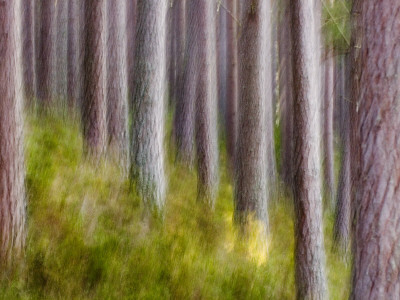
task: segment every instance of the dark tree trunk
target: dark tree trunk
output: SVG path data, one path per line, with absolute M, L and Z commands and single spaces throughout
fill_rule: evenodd
M 78 0 L 68 0 L 68 38 L 67 55 L 68 59 L 67 64 L 67 96 L 68 106 L 71 111 L 77 107 L 77 100 L 79 96 L 79 92 L 78 61 L 78 56 L 79 52 L 78 47 L 79 41 L 77 32 L 79 24 L 79 7 Z
M 267 52 L 269 47 L 265 34 L 270 23 L 270 1 L 259 0 L 253 1 L 240 0 L 240 10 L 242 29 L 239 41 L 239 71 L 238 134 L 235 170 L 235 221 L 242 224 L 246 223 L 248 216 L 254 213 L 256 218 L 268 225 L 267 202 L 268 193 L 267 186 L 268 181 L 267 174 L 267 157 L 266 112 L 267 98 L 266 87 L 270 78 L 268 74 L 271 70 L 266 64 L 266 57 L 271 54 Z
M 198 59 L 198 69 L 195 110 L 195 133 L 198 175 L 198 198 L 205 201 L 213 208 L 215 200 L 218 184 L 218 143 L 217 112 L 218 108 L 217 99 L 217 72 L 216 49 L 216 32 L 215 28 L 216 6 L 214 2 L 207 0 L 196 0 L 190 5 L 194 5 L 197 12 L 195 18 L 195 22 L 198 32 L 197 38 L 199 42 L 197 55 Z
M 315 11 L 315 2 L 311 1 L 292 0 L 291 5 L 292 19 L 292 40 L 294 91 L 294 127 L 297 129 L 293 131 L 294 138 L 293 191 L 295 207 L 295 263 L 296 267 L 295 276 L 298 299 L 327 299 L 327 291 L 325 269 L 325 259 L 323 235 L 321 186 L 320 155 L 320 119 L 318 99 L 320 94 L 319 83 L 319 56 L 313 52 L 319 47 L 317 40 L 318 29 L 315 20 L 319 15 Z
M 399 241 L 400 233 L 400 172 L 400 132 L 399 103 L 398 98 L 400 86 L 400 79 L 398 75 L 398 67 L 400 63 L 400 45 L 397 38 L 400 34 L 400 23 L 398 22 L 400 13 L 400 2 L 391 0 L 374 2 L 362 1 L 361 6 L 359 29 L 364 30 L 355 32 L 360 38 L 360 44 L 356 44 L 359 50 L 358 68 L 363 72 L 358 73 L 359 87 L 355 100 L 358 104 L 358 121 L 356 129 L 358 133 L 359 172 L 356 187 L 357 193 L 354 205 L 356 215 L 355 228 L 352 299 L 398 299 L 400 292 L 400 245 Z
M 194 0 L 185 1 L 186 5 L 179 6 L 181 18 L 186 19 L 184 28 L 180 27 L 180 32 L 178 32 L 177 36 L 180 40 L 184 39 L 183 60 L 180 66 L 180 79 L 178 79 L 178 85 L 179 89 L 176 94 L 176 104 L 174 120 L 174 130 L 177 149 L 177 155 L 180 160 L 190 166 L 193 164 L 194 158 L 194 107 L 196 91 L 196 80 L 197 76 L 196 59 L 196 52 L 197 48 L 196 43 L 196 38 L 195 17 L 196 13 L 191 2 Z
M 237 137 L 237 116 L 238 94 L 238 37 L 239 39 L 238 30 L 238 0 L 228 1 L 227 8 L 229 12 L 227 19 L 227 77 L 226 100 L 226 119 L 227 151 L 231 169 L 234 166 Z
M 132 103 L 133 95 L 134 68 L 135 36 L 136 32 L 137 6 L 137 0 L 126 0 L 126 21 L 127 27 L 126 31 L 127 37 L 127 61 L 128 83 L 128 102 L 131 106 Z
M 84 98 L 82 101 L 82 118 L 84 138 L 86 150 L 89 154 L 95 158 L 99 158 L 105 152 L 107 131 L 106 114 L 105 80 L 106 72 L 105 55 L 106 51 L 105 42 L 106 35 L 105 32 L 106 18 L 105 13 L 106 11 L 105 0 L 87 0 L 85 3 L 85 38 L 84 61 L 83 65 L 84 69 Z
M 54 87 L 54 95 L 57 95 L 57 99 L 61 100 L 65 100 L 67 96 L 67 78 L 68 74 L 67 69 L 67 62 L 68 56 L 67 52 L 68 46 L 68 3 L 72 0 L 62 1 L 57 0 L 55 3 L 57 9 L 56 18 L 56 28 L 55 26 L 56 34 L 55 44 L 54 59 L 55 65 L 53 69 L 55 81 Z M 65 105 L 62 101 L 60 104 Z
M 35 64 L 34 41 L 34 4 L 33 0 L 27 0 L 22 7 L 23 17 L 23 27 L 22 31 L 23 39 L 23 73 L 23 80 L 25 95 L 28 104 L 32 103 L 35 92 L 35 70 L 34 72 Z
M 164 147 L 164 124 L 166 81 L 166 42 L 167 26 L 166 20 L 168 5 L 168 1 L 152 0 L 138 0 L 137 4 L 138 12 L 135 47 L 134 80 L 133 120 L 132 129 L 133 134 L 132 149 L 132 178 L 137 181 L 137 187 L 146 205 L 152 209 L 162 209 L 165 203 L 166 183 L 164 162 L 165 158 Z
M 38 54 L 38 60 L 36 64 L 37 94 L 39 107 L 48 109 L 53 101 L 52 96 L 52 69 L 54 53 L 54 32 L 53 25 L 55 13 L 55 5 L 53 0 L 41 0 L 40 14 L 40 20 Z
M 117 5 L 112 1 L 107 1 L 108 22 L 107 45 L 107 94 L 108 116 L 108 132 L 110 148 L 113 155 L 115 154 L 120 163 L 121 169 L 125 171 L 129 170 L 128 163 L 129 154 L 128 149 L 128 111 L 127 78 L 127 71 L 126 64 L 127 58 L 126 53 L 127 47 L 125 30 L 126 26 L 125 9 L 126 7 L 123 1 Z
M 21 49 L 20 16 L 21 12 L 20 1 L 3 1 L 0 5 L 0 91 L 1 98 L 0 103 L 0 218 L 0 256 L 1 264 L 7 265 L 22 254 L 25 242 L 26 207 L 24 178 L 25 174 L 24 165 L 23 122 L 23 102 Z

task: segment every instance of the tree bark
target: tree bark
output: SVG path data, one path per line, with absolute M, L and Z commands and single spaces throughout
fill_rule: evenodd
M 219 175 L 218 164 L 218 142 L 217 113 L 218 109 L 217 98 L 217 72 L 216 49 L 216 38 L 215 21 L 216 5 L 213 1 L 205 0 L 194 0 L 194 8 L 197 13 L 195 17 L 195 26 L 197 26 L 198 33 L 196 37 L 199 41 L 197 54 L 198 60 L 198 70 L 195 109 L 195 134 L 198 174 L 198 198 L 208 203 L 210 207 L 214 206 L 218 184 Z
M 68 56 L 67 52 L 68 46 L 68 2 L 72 0 L 62 1 L 57 0 L 55 3 L 57 11 L 56 16 L 56 21 L 55 28 L 56 32 L 54 58 L 55 65 L 53 69 L 55 81 L 54 87 L 54 95 L 57 95 L 57 99 L 61 100 L 63 101 L 59 103 L 65 106 L 64 101 L 67 96 L 67 77 L 68 75 L 67 68 L 68 63 L 67 62 Z
M 235 183 L 235 220 L 240 224 L 246 223 L 248 217 L 252 214 L 268 226 L 267 201 L 268 194 L 267 185 L 268 181 L 267 174 L 267 157 L 266 112 L 267 98 L 266 87 L 270 78 L 267 73 L 271 71 L 266 64 L 266 57 L 268 56 L 269 42 L 265 37 L 270 21 L 269 15 L 270 1 L 259 0 L 255 1 L 240 0 L 240 9 L 242 29 L 239 41 L 239 73 L 238 134 L 236 158 Z
M 399 104 L 398 100 L 400 81 L 398 74 L 398 69 L 400 62 L 400 45 L 399 41 L 400 29 L 399 17 L 400 13 L 400 5 L 398 1 L 387 0 L 376 2 L 361 2 L 361 7 L 359 27 L 364 31 L 357 31 L 360 41 L 358 70 L 363 70 L 359 74 L 359 89 L 355 99 L 358 104 L 358 120 L 356 129 L 358 133 L 359 172 L 356 189 L 358 190 L 354 205 L 356 215 L 355 226 L 355 240 L 353 274 L 352 299 L 397 299 L 400 294 L 400 245 L 399 241 L 400 233 L 400 191 L 398 187 L 400 183 L 400 120 L 398 116 Z
M 77 32 L 79 24 L 79 7 L 78 0 L 68 0 L 68 28 L 67 55 L 68 59 L 67 64 L 67 96 L 68 106 L 71 111 L 77 107 L 77 100 L 79 96 L 79 92 L 78 61 L 78 56 L 79 52 L 78 47 L 79 41 Z
M 320 157 L 320 120 L 318 100 L 320 93 L 318 81 L 319 77 L 319 56 L 315 56 L 314 52 L 319 46 L 317 42 L 318 29 L 315 20 L 318 16 L 315 10 L 315 3 L 311 1 L 295 0 L 291 2 L 292 19 L 292 45 L 293 61 L 294 95 L 294 138 L 294 164 L 293 191 L 295 207 L 295 264 L 296 268 L 295 275 L 297 294 L 297 299 L 327 299 L 327 291 L 325 269 L 325 260 L 323 234 Z
M 106 102 L 105 88 L 106 84 L 105 43 L 106 34 L 105 33 L 106 17 L 105 13 L 106 11 L 105 0 L 88 0 L 84 2 L 85 16 L 85 28 L 84 71 L 84 98 L 82 102 L 82 118 L 84 138 L 87 153 L 97 159 L 104 153 L 106 146 L 107 127 L 106 112 L 107 107 Z
M 12 262 L 22 254 L 25 242 L 26 207 L 24 178 L 25 174 L 24 163 L 23 124 L 23 102 L 21 37 L 20 16 L 21 12 L 20 1 L 3 1 L 0 6 L 0 102 L 0 218 L 0 257 L 1 263 L 7 265 Z
M 134 71 L 134 63 L 135 41 L 136 28 L 137 14 L 137 0 L 126 0 L 126 22 L 127 26 L 126 30 L 127 38 L 127 61 L 128 83 L 128 103 L 132 106 L 133 93 Z
M 25 97 L 28 104 L 32 104 L 33 99 L 32 99 L 35 95 L 35 70 L 34 72 L 35 64 L 34 39 L 34 4 L 33 0 L 28 0 L 23 3 L 26 4 L 22 7 L 23 19 L 23 27 L 22 31 L 23 43 L 23 72 L 24 70 L 23 78 Z
M 123 171 L 127 173 L 129 168 L 128 122 L 128 106 L 127 83 L 127 70 L 126 65 L 127 57 L 126 53 L 127 49 L 127 43 L 125 31 L 126 25 L 125 11 L 126 7 L 124 1 L 117 5 L 112 1 L 107 1 L 107 13 L 108 11 L 107 22 L 108 29 L 107 36 L 107 101 L 108 109 L 108 131 L 110 151 L 115 154 Z
M 152 0 L 137 0 L 137 21 L 134 71 L 135 75 L 134 84 L 133 119 L 132 130 L 133 134 L 132 149 L 132 178 L 137 181 L 137 187 L 147 207 L 160 210 L 164 207 L 166 190 L 164 140 L 164 125 L 166 77 L 166 19 L 168 7 L 168 1 Z

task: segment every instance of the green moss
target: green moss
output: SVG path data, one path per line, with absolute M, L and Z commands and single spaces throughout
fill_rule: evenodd
M 196 201 L 197 184 L 196 173 L 174 162 L 173 150 L 169 151 L 168 175 L 170 179 L 164 221 L 145 218 L 141 201 L 128 182 L 121 177 L 118 168 L 106 160 L 96 167 L 84 159 L 79 124 L 56 116 L 41 118 L 28 116 L 26 142 L 27 174 L 29 204 L 28 235 L 25 262 L 20 271 L 0 282 L 0 298 L 9 299 L 242 299 L 293 299 L 295 294 L 294 288 L 293 235 L 293 208 L 289 199 L 280 199 L 270 204 L 270 221 L 271 233 L 268 239 L 268 252 L 259 246 L 256 234 L 243 243 L 238 240 L 232 221 L 233 210 L 232 195 L 233 189 L 225 167 L 225 157 L 221 153 L 221 184 L 214 214 Z M 331 233 L 332 217 L 327 216 L 325 228 L 330 294 L 332 299 L 344 299 L 348 294 L 349 267 L 332 249 Z

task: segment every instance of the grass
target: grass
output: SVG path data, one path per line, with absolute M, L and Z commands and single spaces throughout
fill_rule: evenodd
M 28 205 L 28 232 L 25 262 L 18 272 L 2 279 L 0 286 L 0 298 L 5 299 L 238 299 L 293 299 L 295 295 L 293 249 L 293 208 L 289 199 L 283 197 L 272 202 L 269 207 L 271 233 L 267 241 L 268 251 L 258 238 L 257 224 L 253 224 L 254 233 L 245 242 L 237 238 L 236 231 L 232 224 L 232 186 L 226 170 L 222 167 L 219 193 L 214 214 L 196 202 L 196 173 L 174 162 L 170 151 L 168 165 L 169 188 L 164 221 L 144 222 L 142 202 L 130 187 L 129 182 L 120 177 L 120 173 L 113 163 L 105 161 L 95 168 L 82 154 L 82 140 L 78 123 L 54 116 L 43 118 L 28 116 L 26 127 L 26 146 Z M 349 267 L 332 248 L 331 238 L 333 219 L 332 215 L 326 213 L 325 228 L 330 299 L 346 299 L 349 292 Z M 221 154 L 221 162 L 224 167 L 225 156 Z

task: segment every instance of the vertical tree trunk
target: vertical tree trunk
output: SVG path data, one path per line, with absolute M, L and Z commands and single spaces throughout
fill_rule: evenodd
M 400 245 L 399 241 L 400 231 L 400 172 L 400 119 L 398 114 L 399 106 L 398 98 L 400 86 L 400 79 L 398 75 L 398 67 L 400 63 L 400 45 L 397 37 L 400 35 L 400 24 L 398 20 L 400 12 L 400 2 L 391 0 L 375 2 L 362 2 L 361 6 L 360 25 L 364 32 L 357 32 L 361 37 L 358 68 L 363 71 L 359 75 L 359 92 L 356 99 L 359 105 L 359 116 L 357 129 L 359 136 L 358 150 L 360 154 L 359 173 L 355 206 L 356 212 L 352 299 L 397 299 L 400 294 Z
M 125 31 L 126 25 L 125 11 L 126 7 L 124 1 L 117 5 L 112 1 L 107 1 L 108 20 L 107 49 L 107 93 L 108 115 L 108 129 L 110 148 L 112 152 L 115 152 L 123 170 L 127 171 L 129 154 L 128 149 L 128 106 L 127 83 L 127 72 L 126 63 L 127 59 L 126 52 L 127 48 Z
M 349 110 L 350 106 L 349 89 L 349 82 L 351 79 L 349 75 L 349 59 L 347 59 L 347 55 L 343 55 L 340 59 L 340 65 L 342 81 L 341 82 L 342 86 L 341 91 L 339 109 L 340 107 L 340 132 L 342 157 L 338 189 L 334 230 L 334 237 L 335 241 L 342 249 L 347 250 L 348 248 L 350 237 L 350 214 L 351 178 L 351 171 L 350 164 L 351 160 L 350 135 L 350 119 Z
M 320 156 L 320 120 L 318 100 L 320 92 L 318 83 L 319 56 L 315 56 L 314 52 L 319 46 L 317 42 L 318 29 L 315 20 L 317 16 L 313 1 L 292 0 L 291 4 L 292 18 L 292 34 L 294 93 L 294 136 L 294 164 L 293 191 L 295 206 L 295 259 L 296 269 L 295 276 L 298 299 L 327 299 L 327 292 L 325 270 L 325 259 L 323 237 Z
M 254 213 L 256 217 L 268 225 L 267 204 L 267 157 L 266 112 L 267 98 L 266 87 L 270 78 L 267 73 L 271 71 L 266 64 L 266 57 L 271 54 L 267 52 L 269 47 L 265 34 L 270 23 L 269 15 L 270 1 L 259 0 L 255 1 L 240 0 L 240 9 L 242 29 L 239 41 L 239 73 L 238 132 L 236 159 L 235 190 L 235 220 L 242 224 L 246 222 L 249 215 Z
M 82 101 L 82 118 L 84 138 L 86 150 L 89 154 L 95 158 L 99 157 L 104 153 L 106 145 L 107 128 L 106 117 L 105 78 L 106 74 L 105 53 L 106 53 L 105 44 L 106 35 L 105 32 L 106 18 L 105 13 L 106 11 L 105 0 L 87 0 L 84 2 L 85 16 L 85 38 L 84 61 L 83 65 L 84 69 L 84 98 Z
M 79 52 L 78 47 L 79 41 L 77 32 L 79 24 L 79 7 L 78 0 L 68 0 L 68 38 L 67 55 L 68 59 L 67 64 L 67 96 L 68 106 L 70 110 L 72 110 L 77 107 L 77 100 L 79 96 L 79 86 L 78 69 L 78 56 Z
M 21 46 L 20 17 L 21 9 L 19 1 L 3 1 L 0 5 L 0 116 L 0 224 L 1 231 L 0 238 L 0 262 L 7 264 L 22 254 L 25 242 L 26 207 L 24 178 L 25 174 L 24 165 L 23 126 L 23 104 Z
M 168 61 L 168 95 L 169 103 L 175 103 L 176 72 L 177 54 L 177 47 L 176 32 L 177 22 L 176 13 L 177 9 L 176 1 L 171 1 L 168 7 L 167 18 L 167 26 L 168 30 L 167 34 L 168 38 L 167 37 L 168 55 L 167 57 Z
M 199 199 L 204 200 L 213 208 L 215 200 L 218 184 L 218 144 L 217 111 L 218 107 L 217 100 L 217 75 L 216 46 L 216 38 L 215 21 L 216 5 L 213 1 L 205 0 L 195 0 L 195 10 L 197 13 L 195 17 L 198 33 L 197 37 L 199 44 L 197 55 L 198 59 L 198 72 L 195 111 L 195 123 L 196 121 L 195 134 L 198 172 L 198 193 Z
M 166 180 L 164 166 L 165 162 L 164 143 L 164 125 L 166 65 L 166 19 L 168 7 L 168 1 L 150 0 L 137 0 L 138 13 L 135 48 L 134 81 L 133 120 L 132 130 L 133 134 L 132 149 L 132 176 L 137 182 L 137 188 L 147 206 L 154 209 L 162 209 L 165 201 Z
M 54 44 L 53 42 L 54 38 L 54 31 L 53 26 L 55 10 L 54 0 L 41 0 L 40 15 L 39 41 L 38 54 L 38 60 L 36 64 L 37 92 L 38 101 L 41 108 L 49 108 L 52 102 L 52 72 Z
M 56 21 L 55 28 L 56 32 L 55 45 L 54 58 L 55 64 L 53 71 L 55 80 L 54 89 L 54 95 L 57 95 L 58 99 L 62 100 L 66 99 L 67 95 L 67 62 L 68 54 L 67 56 L 68 34 L 68 3 L 70 0 L 65 1 L 61 1 L 57 0 L 55 3 L 57 11 L 56 16 Z M 59 103 L 64 105 L 64 102 Z
M 190 166 L 193 164 L 194 158 L 194 107 L 196 91 L 196 80 L 197 76 L 196 59 L 196 31 L 194 18 L 196 14 L 191 0 L 180 1 L 181 5 L 179 7 L 181 18 L 188 21 L 182 21 L 181 25 L 186 24 L 184 28 L 179 26 L 180 30 L 177 35 L 180 40 L 184 39 L 184 49 L 181 48 L 183 59 L 180 66 L 180 78 L 178 82 L 179 91 L 177 93 L 174 121 L 174 130 L 177 148 L 177 155 L 180 160 Z M 184 1 L 186 4 L 182 4 Z
M 226 109 L 227 83 L 227 16 L 226 9 L 222 8 L 221 5 L 222 4 L 226 7 L 224 3 L 226 1 L 221 1 L 221 4 L 217 3 L 215 10 L 217 11 L 215 20 L 216 32 L 216 44 L 217 76 L 217 93 L 218 107 L 219 115 L 224 122 L 226 122 L 226 114 L 225 107 Z
M 291 16 L 291 7 L 288 0 L 282 1 L 281 14 L 279 21 L 279 59 L 280 61 L 279 74 L 280 102 L 282 107 L 281 114 L 281 165 L 281 171 L 283 180 L 289 188 L 292 186 L 293 170 L 293 80 L 292 59 L 291 28 L 292 27 L 287 25 L 287 20 L 290 20 Z
M 28 104 L 32 104 L 32 99 L 35 94 L 35 73 L 34 69 L 35 65 L 34 40 L 34 4 L 33 0 L 28 0 L 23 3 L 26 4 L 22 7 L 23 17 L 23 27 L 22 31 L 23 39 L 23 67 L 24 65 L 23 72 L 24 72 L 23 79 L 25 95 Z
M 127 26 L 126 30 L 127 38 L 127 61 L 128 83 L 128 102 L 130 106 L 133 98 L 133 93 L 134 71 L 134 63 L 135 41 L 136 28 L 137 10 L 137 0 L 126 0 L 126 22 Z
M 228 1 L 227 8 L 230 13 L 227 15 L 227 29 L 228 27 L 227 36 L 227 72 L 226 105 L 226 120 L 227 148 L 228 158 L 230 162 L 230 165 L 233 169 L 235 158 L 234 158 L 236 149 L 237 135 L 237 117 L 238 95 L 238 37 L 238 0 L 232 0 Z

